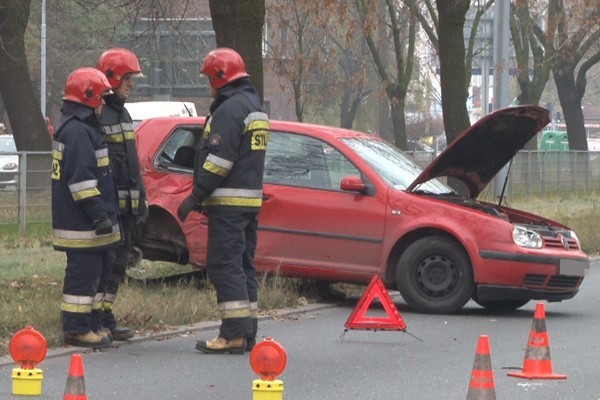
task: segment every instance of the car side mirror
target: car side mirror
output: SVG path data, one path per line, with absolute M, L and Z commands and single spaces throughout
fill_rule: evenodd
M 343 177 L 340 183 L 340 189 L 344 191 L 353 191 L 358 192 L 362 194 L 366 193 L 367 189 L 366 185 L 359 176 L 352 175 L 350 176 Z

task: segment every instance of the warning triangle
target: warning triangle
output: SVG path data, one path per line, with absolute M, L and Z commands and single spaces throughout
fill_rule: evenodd
M 345 324 L 346 329 L 383 330 L 391 330 L 406 331 L 406 325 L 379 276 L 375 275 L 366 289 L 355 308 L 349 317 Z M 378 298 L 388 317 L 368 317 L 365 315 L 374 300 Z

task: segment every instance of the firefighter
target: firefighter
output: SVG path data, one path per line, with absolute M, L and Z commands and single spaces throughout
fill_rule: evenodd
M 117 325 L 113 309 L 119 285 L 125 276 L 128 266 L 139 262 L 142 257 L 141 250 L 133 245 L 133 237 L 136 224 L 142 225 L 148 217 L 148 208 L 145 189 L 141 177 L 132 119 L 124 105 L 133 86 L 133 77 L 142 75 L 137 56 L 125 48 L 111 48 L 102 53 L 97 62 L 97 69 L 104 73 L 112 87 L 113 93 L 105 98 L 106 104 L 101 115 L 102 130 L 109 149 L 109 156 L 116 179 L 118 193 L 119 209 L 123 240 L 122 245 L 116 249 L 116 253 L 103 304 L 104 314 L 104 326 L 110 329 L 113 340 L 124 341 L 134 336 L 131 328 Z
M 257 217 L 262 204 L 262 187 L 265 153 L 269 136 L 269 120 L 261 105 L 259 97 L 251 83 L 241 56 L 232 49 L 219 48 L 208 53 L 199 71 L 208 77 L 213 99 L 202 139 L 196 151 L 192 193 L 183 201 L 178 209 L 179 217 L 183 222 L 191 211 L 203 211 L 208 217 L 207 270 L 209 278 L 216 288 L 218 307 L 221 319 L 220 331 L 216 339 L 196 341 L 196 349 L 204 353 L 231 353 L 242 354 L 255 346 L 258 323 L 257 282 L 253 259 L 257 242 Z
M 104 105 L 103 95 L 111 89 L 111 85 L 103 74 L 93 68 L 81 68 L 74 71 L 67 79 L 61 117 L 61 126 L 54 136 L 52 151 L 52 206 L 53 246 L 55 250 L 66 252 L 67 262 L 63 287 L 63 297 L 61 305 L 61 313 L 65 344 L 87 347 L 102 348 L 110 346 L 110 337 L 102 328 L 102 302 L 110 268 L 110 256 L 112 250 L 121 240 L 117 208 L 117 194 L 110 166 L 107 147 L 104 141 L 98 118 Z

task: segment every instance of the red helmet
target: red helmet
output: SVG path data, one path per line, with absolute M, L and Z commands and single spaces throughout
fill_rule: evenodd
M 65 89 L 65 94 L 62 100 L 67 100 L 83 104 L 89 107 L 94 108 L 99 107 L 102 101 L 102 96 L 112 88 L 106 76 L 98 70 L 94 68 L 85 67 L 77 69 L 71 73 L 67 79 Z
M 97 64 L 97 68 L 105 74 L 113 88 L 117 88 L 120 86 L 122 78 L 128 73 L 132 73 L 141 76 L 141 68 L 137 56 L 132 52 L 126 49 L 120 48 L 113 48 L 105 51 L 99 58 Z
M 244 62 L 241 56 L 233 49 L 222 47 L 209 52 L 206 56 L 200 69 L 200 73 L 207 75 L 213 88 L 218 89 L 228 84 L 237 79 L 250 76 L 246 71 Z

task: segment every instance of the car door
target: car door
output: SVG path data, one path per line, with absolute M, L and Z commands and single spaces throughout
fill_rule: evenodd
M 340 278 L 364 278 L 373 274 L 379 269 L 384 229 L 385 193 L 374 191 L 370 195 L 341 191 L 340 182 L 343 177 L 350 175 L 360 176 L 361 172 L 342 153 L 326 142 L 308 136 L 273 131 L 270 138 L 265 163 L 263 208 L 259 216 L 259 240 L 256 261 L 258 268 L 279 269 L 291 271 L 297 275 L 329 278 L 333 280 Z

